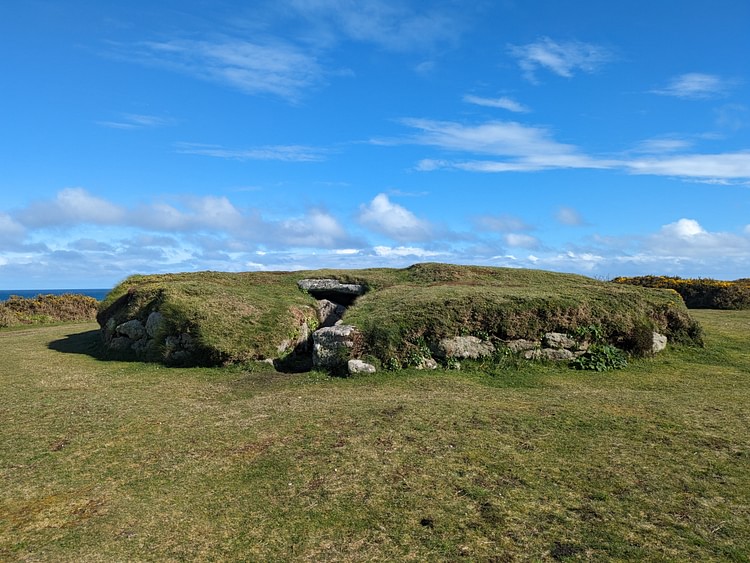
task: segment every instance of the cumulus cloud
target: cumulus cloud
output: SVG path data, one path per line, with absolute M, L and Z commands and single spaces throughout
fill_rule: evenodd
M 508 45 L 508 51 L 511 56 L 516 58 L 525 78 L 533 83 L 537 82 L 536 72 L 541 69 L 545 69 L 559 76 L 570 78 L 578 71 L 590 73 L 595 72 L 600 67 L 613 59 L 612 53 L 607 49 L 601 46 L 577 41 L 569 41 L 557 42 L 545 36 L 535 42 L 524 45 Z
M 398 241 L 416 241 L 429 239 L 432 235 L 431 225 L 426 221 L 418 218 L 412 212 L 401 206 L 391 202 L 386 194 L 380 193 L 370 203 L 361 206 L 359 216 L 360 223 L 373 230 Z
M 535 237 L 526 234 L 512 233 L 508 233 L 503 238 L 506 244 L 511 247 L 530 249 L 534 249 L 540 247 L 540 241 Z
M 492 98 L 488 98 L 471 95 L 466 95 L 462 98 L 465 102 L 481 106 L 508 110 L 509 111 L 519 113 L 527 113 L 531 111 L 528 107 L 515 100 L 508 97 Z
M 724 259 L 731 257 L 750 258 L 750 238 L 725 232 L 709 232 L 696 220 L 683 218 L 675 222 L 665 225 L 655 234 L 649 237 L 647 247 L 650 251 L 665 255 L 686 258 L 705 258 Z
M 225 196 L 205 196 L 203 197 L 189 197 L 181 198 L 179 202 L 180 207 L 164 202 L 158 202 L 141 205 L 136 211 L 131 214 L 132 224 L 158 231 L 185 231 L 205 229 L 210 229 L 222 231 L 241 231 L 247 227 L 253 217 L 244 216 Z
M 54 200 L 33 202 L 30 206 L 18 213 L 17 218 L 19 222 L 28 227 L 34 228 L 84 224 L 111 225 L 119 224 L 124 220 L 126 213 L 123 208 L 101 198 L 92 195 L 82 188 L 66 188 L 59 192 Z
M 5 213 L 0 213 L 0 244 L 4 247 L 12 244 L 14 245 L 22 241 L 26 233 L 26 229 L 9 215 Z
M 700 73 L 688 73 L 673 77 L 666 86 L 660 89 L 652 90 L 652 93 L 692 100 L 704 100 L 723 96 L 730 88 L 731 82 L 717 75 Z
M 281 221 L 277 226 L 277 234 L 281 243 L 292 246 L 298 246 L 324 248 L 333 248 L 349 242 L 347 233 L 338 220 L 328 213 L 319 209 L 312 209 L 303 217 Z

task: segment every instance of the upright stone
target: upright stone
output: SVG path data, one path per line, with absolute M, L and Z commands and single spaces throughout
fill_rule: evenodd
M 335 369 L 345 365 L 348 360 L 349 351 L 353 347 L 356 330 L 355 326 L 342 324 L 330 327 L 325 327 L 318 330 L 313 333 L 313 365 L 316 368 L 327 369 Z

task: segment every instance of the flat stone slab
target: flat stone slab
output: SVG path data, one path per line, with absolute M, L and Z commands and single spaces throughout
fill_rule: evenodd
M 302 279 L 297 282 L 298 287 L 313 294 L 317 292 L 331 292 L 345 295 L 358 296 L 365 293 L 365 287 L 360 284 L 348 284 L 342 283 L 337 280 L 329 279 Z

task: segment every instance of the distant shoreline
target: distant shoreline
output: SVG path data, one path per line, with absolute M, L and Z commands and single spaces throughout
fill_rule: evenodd
M 0 302 L 5 301 L 12 296 L 17 296 L 25 298 L 33 298 L 39 295 L 48 295 L 79 294 L 92 297 L 100 301 L 104 299 L 111 289 L 36 289 L 34 290 L 0 290 Z

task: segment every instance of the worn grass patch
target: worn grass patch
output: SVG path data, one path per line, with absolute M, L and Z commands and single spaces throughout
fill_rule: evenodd
M 400 372 L 341 380 L 314 373 L 293 376 L 245 369 L 169 368 L 154 364 L 102 361 L 95 324 L 69 325 L 0 333 L 0 560 L 296 560 L 300 561 L 485 560 L 747 560 L 750 549 L 750 360 L 746 348 L 750 312 L 694 312 L 706 330 L 706 349 L 675 348 L 652 360 L 634 360 L 626 371 L 602 375 L 537 364 L 478 369 L 470 372 Z

